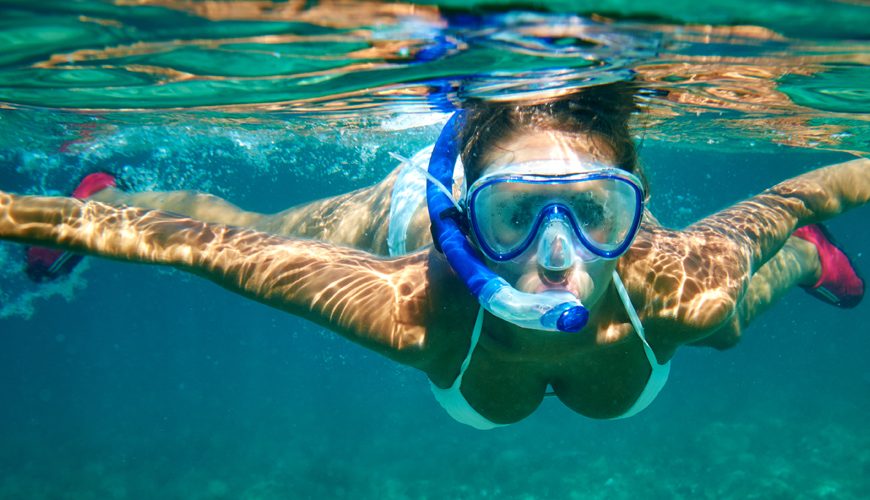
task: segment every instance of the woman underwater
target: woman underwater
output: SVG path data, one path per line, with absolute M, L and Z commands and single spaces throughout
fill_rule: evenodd
M 629 417 L 647 406 L 666 382 L 670 359 L 681 345 L 733 346 L 745 326 L 795 284 L 840 307 L 855 306 L 863 295 L 863 284 L 847 258 L 815 224 L 870 201 L 870 160 L 859 159 L 807 172 L 678 231 L 662 227 L 644 207 L 647 189 L 626 124 L 635 108 L 630 84 L 592 87 L 567 98 L 526 105 L 481 103 L 452 117 L 432 151 L 421 152 L 374 186 L 268 215 L 243 211 L 216 197 L 191 192 L 128 193 L 116 188 L 110 174 L 91 174 L 70 198 L 18 196 L 0 192 L 0 238 L 122 260 L 168 265 L 199 275 L 247 297 L 316 322 L 372 350 L 426 372 L 437 400 L 457 420 L 483 430 L 516 422 L 531 414 L 549 393 L 580 414 L 595 418 Z M 29 254 L 31 276 L 51 277 L 72 265 L 64 253 L 32 247 Z

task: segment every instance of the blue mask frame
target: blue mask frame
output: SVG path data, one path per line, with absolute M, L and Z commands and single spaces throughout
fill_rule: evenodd
M 595 255 L 605 259 L 615 259 L 625 253 L 631 245 L 639 229 L 644 207 L 644 194 L 640 185 L 625 173 L 617 172 L 612 169 L 607 169 L 600 172 L 592 172 L 583 176 L 582 181 L 576 179 L 544 178 L 533 176 L 529 179 L 519 175 L 494 176 L 490 179 L 484 178 L 479 180 L 470 188 L 466 204 L 469 212 L 470 225 L 481 251 L 492 260 L 502 262 L 513 259 L 525 252 L 536 238 L 542 224 L 551 217 L 561 217 L 567 220 L 574 234 L 585 248 Z M 551 203 L 543 207 L 538 213 L 526 237 L 509 251 L 500 252 L 490 245 L 481 228 L 479 219 L 475 213 L 476 200 L 479 194 L 487 187 L 493 184 L 507 182 L 517 182 L 551 184 L 565 184 L 585 181 L 604 180 L 609 179 L 625 183 L 632 188 L 636 210 L 631 223 L 623 241 L 616 247 L 609 250 L 590 240 L 582 230 L 580 222 L 569 207 L 561 203 Z

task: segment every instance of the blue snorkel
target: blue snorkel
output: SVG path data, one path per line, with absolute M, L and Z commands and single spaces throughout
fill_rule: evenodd
M 549 331 L 578 332 L 587 324 L 589 312 L 574 295 L 566 291 L 548 291 L 540 293 L 528 293 L 517 290 L 487 267 L 477 256 L 455 218 L 448 215 L 456 212 L 454 202 L 448 194 L 453 184 L 453 173 L 459 152 L 458 133 L 464 123 L 464 111 L 456 111 L 444 127 L 435 145 L 429 164 L 427 186 L 427 206 L 436 247 L 441 249 L 453 269 L 484 308 L 496 316 L 524 328 Z

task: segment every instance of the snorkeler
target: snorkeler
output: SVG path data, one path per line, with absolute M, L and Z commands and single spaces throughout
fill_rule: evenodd
M 427 373 L 437 400 L 457 420 L 483 430 L 516 422 L 531 414 L 549 393 L 575 411 L 594 418 L 619 418 L 635 414 L 650 404 L 667 380 L 670 360 L 680 345 L 732 346 L 749 322 L 795 285 L 806 287 L 829 303 L 852 307 L 863 297 L 863 283 L 845 256 L 815 224 L 870 201 L 870 160 L 858 159 L 805 173 L 677 231 L 662 227 L 645 208 L 648 190 L 626 124 L 635 104 L 624 86 L 609 85 L 557 100 L 525 106 L 488 103 L 454 115 L 434 147 L 406 161 L 378 185 L 270 215 L 245 212 L 216 197 L 194 193 L 126 193 L 108 182 L 85 200 L 0 194 L 0 238 L 129 261 L 168 265 L 202 276 L 242 295 L 314 321 L 374 351 Z

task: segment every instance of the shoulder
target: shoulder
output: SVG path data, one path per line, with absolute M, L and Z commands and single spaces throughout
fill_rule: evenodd
M 709 230 L 678 231 L 657 226 L 645 226 L 630 250 L 620 261 L 618 269 L 644 320 L 655 330 L 665 330 L 679 343 L 685 343 L 722 325 L 733 313 L 746 285 L 745 257 L 735 243 L 725 236 Z
M 425 309 L 420 311 L 426 334 L 425 343 L 417 367 L 428 373 L 437 372 L 454 357 L 463 355 L 468 346 L 479 306 L 477 301 L 456 275 L 443 255 L 431 246 L 424 252 L 427 261 L 426 284 L 427 291 Z

